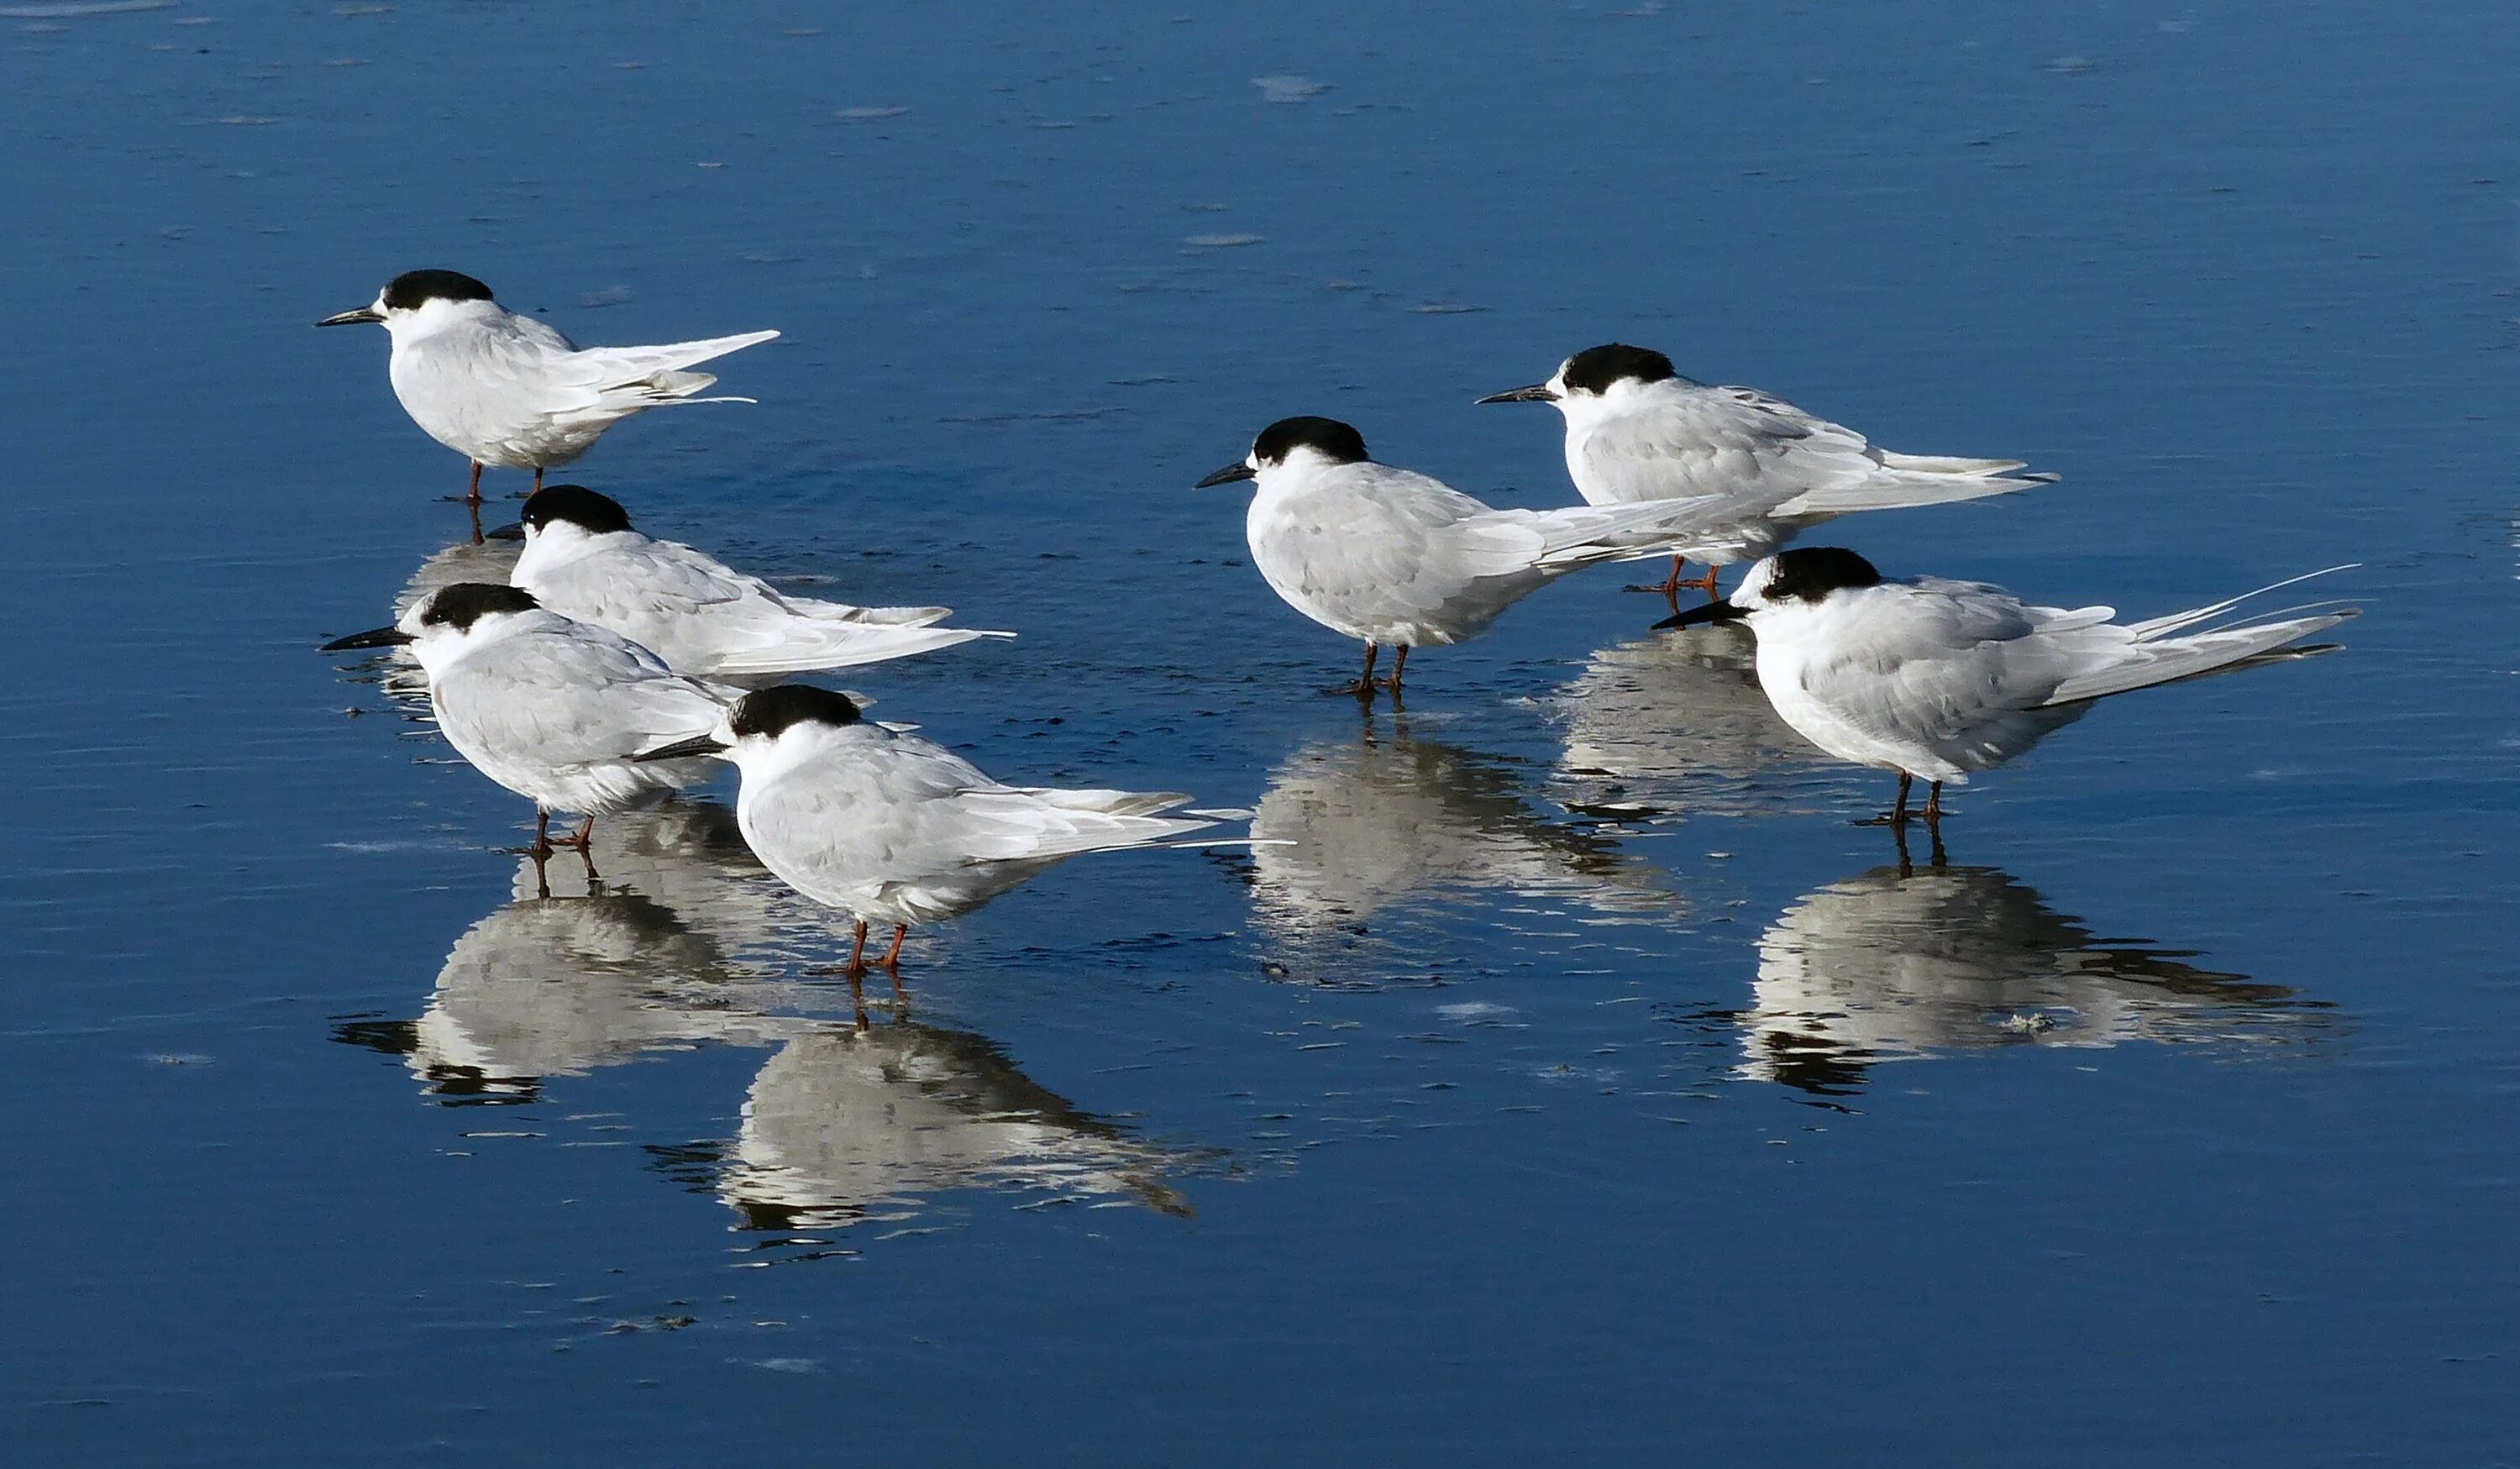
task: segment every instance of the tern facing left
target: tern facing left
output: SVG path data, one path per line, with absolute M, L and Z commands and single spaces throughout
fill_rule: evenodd
M 1481 634 L 1512 603 L 1560 575 L 1588 564 L 1658 556 L 1668 543 L 1662 533 L 1684 534 L 1717 500 L 1713 497 L 1603 508 L 1584 506 L 1540 511 L 1495 509 L 1429 476 L 1372 462 L 1357 429 L 1335 420 L 1299 416 L 1276 422 L 1258 435 L 1247 457 L 1197 481 L 1202 488 L 1239 480 L 1256 482 L 1245 524 L 1255 567 L 1283 601 L 1310 619 L 1366 644 L 1363 671 L 1355 684 L 1336 690 L 1369 699 L 1377 686 L 1398 694 L 1408 653 L 1415 645 L 1452 645 Z M 1394 669 L 1387 681 L 1372 678 L 1377 647 L 1396 646 Z
M 742 680 L 860 665 L 922 653 L 983 638 L 1011 638 L 1012 634 L 928 626 L 949 614 L 948 607 L 865 607 L 783 594 L 689 546 L 652 539 L 635 530 L 620 504 L 586 487 L 562 484 L 537 490 L 523 505 L 516 534 L 526 543 L 509 579 L 554 612 L 611 629 L 660 656 L 679 673 L 701 678 Z
M 1192 799 L 1177 793 L 1014 787 L 1001 783 L 938 744 L 862 719 L 856 704 L 841 694 L 807 686 L 786 685 L 748 693 L 722 714 L 708 733 L 652 749 L 637 758 L 660 763 L 715 754 L 741 770 L 738 824 L 756 857 L 776 875 L 809 898 L 846 913 L 856 922 L 848 971 L 862 972 L 869 922 L 891 923 L 896 931 L 880 965 L 894 969 L 909 926 L 960 916 L 1070 856 L 1168 842 L 1216 824 L 1212 816 L 1158 816 Z
M 1702 527 L 1695 539 L 1676 541 L 1666 597 L 1688 584 L 1717 594 L 1714 567 L 1774 554 L 1803 529 L 1842 513 L 1954 503 L 2016 491 L 2054 480 L 2053 474 L 2014 475 L 2022 461 L 1904 455 L 1877 448 L 1863 435 L 1754 388 L 1701 384 L 1680 376 L 1663 352 L 1611 342 L 1576 353 L 1547 381 L 1476 399 L 1481 404 L 1541 401 L 1553 405 L 1565 419 L 1564 457 L 1571 479 L 1586 501 L 1598 505 L 1708 494 L 1725 496 L 1735 513 Z M 1685 559 L 1698 559 L 1709 567 L 1704 579 L 1683 583 L 1679 572 Z
M 660 743 L 714 727 L 739 690 L 676 676 L 652 652 L 606 629 L 544 610 L 530 594 L 509 586 L 461 582 L 432 591 L 407 610 L 397 624 L 324 644 L 325 652 L 408 644 L 428 675 L 432 711 L 447 741 L 485 777 L 537 805 L 535 854 L 546 857 L 556 844 L 587 852 L 595 817 L 636 807 L 710 778 L 713 762 L 699 758 L 653 764 L 635 758 Z M 547 833 L 554 810 L 584 815 L 579 831 L 555 843 Z
M 418 270 L 399 275 L 385 286 L 372 304 L 327 317 L 315 325 L 382 324 L 390 335 L 389 378 L 398 400 L 415 423 L 433 438 L 472 461 L 467 503 L 477 506 L 483 466 L 532 469 L 537 490 L 545 469 L 571 463 L 615 422 L 646 410 L 674 404 L 755 401 L 747 398 L 697 398 L 716 378 L 685 369 L 780 335 L 775 330 L 656 346 L 577 348 L 554 328 L 497 305 L 487 285 L 452 270 Z
M 2010 761 L 2107 695 L 2326 649 L 2292 645 L 2358 613 L 2359 608 L 2297 609 L 2263 617 L 2227 618 L 2241 601 L 2304 580 L 2301 576 L 2221 602 L 2122 625 L 2112 607 L 2057 608 L 2028 604 L 1997 586 L 1933 578 L 1887 582 L 1865 557 L 1841 548 L 1788 550 L 1752 566 L 1732 598 L 1689 609 L 1656 625 L 1665 628 L 1744 618 L 1756 637 L 1759 681 L 1780 717 L 1813 743 L 1844 760 L 1899 773 L 1894 824 L 1905 823 L 1912 779 L 1932 781 L 1924 818 L 1939 821 L 1941 787 Z

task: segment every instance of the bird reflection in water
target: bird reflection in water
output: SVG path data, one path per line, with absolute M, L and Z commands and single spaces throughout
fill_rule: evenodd
M 1413 736 L 1405 715 L 1382 727 L 1369 710 L 1359 738 L 1317 741 L 1293 753 L 1273 772 L 1252 822 L 1255 913 L 1262 927 L 1286 940 L 1353 931 L 1387 906 L 1412 898 L 1492 899 L 1504 895 L 1581 902 L 1607 917 L 1665 918 L 1686 911 L 1653 868 L 1618 851 L 1614 836 L 1544 815 L 1527 799 L 1522 773 L 1506 760 Z
M 2095 938 L 2079 920 L 2052 911 L 2035 890 L 1998 868 L 1944 866 L 1938 844 L 1928 867 L 1911 866 L 1903 843 L 1902 861 L 1819 888 L 1788 909 L 1764 934 L 1751 1006 L 1733 1016 L 1743 1056 L 1734 1075 L 1832 1094 L 1860 1091 L 1872 1064 L 2011 1046 L 2104 1047 L 2137 1041 L 2251 1052 L 2312 1045 L 2334 1031 L 2333 1010 L 2283 987 L 2192 965 L 2190 952 L 2163 949 L 2143 940 Z
M 336 1028 L 336 1039 L 398 1055 L 431 1099 L 449 1105 L 535 1102 L 553 1079 L 712 1045 L 771 1049 L 751 1084 L 735 1139 L 652 1149 L 662 1171 L 721 1194 L 749 1227 L 780 1229 L 906 1217 L 927 1196 L 961 1187 L 1012 1190 L 1086 1201 L 1138 1202 L 1184 1215 L 1189 1206 L 1166 1180 L 1208 1155 L 1143 1141 L 1031 1082 L 986 1038 L 893 1017 L 872 1022 L 855 994 L 780 977 L 798 955 L 828 956 L 835 939 L 828 918 L 752 863 L 725 807 L 678 800 L 606 824 L 596 859 L 607 877 L 575 883 L 573 859 L 519 863 L 513 899 L 457 939 L 418 1020 L 354 1019 Z
M 1012 1189 L 1059 1198 L 1132 1200 L 1186 1218 L 1193 1211 L 1164 1178 L 1178 1159 L 1083 1111 L 1023 1076 L 985 1037 L 899 1021 L 865 1027 L 824 1027 L 793 1038 L 760 1069 L 749 1090 L 731 1160 L 715 1179 L 716 1191 L 754 1228 L 783 1230 L 906 1220 L 934 1192 L 969 1187 Z
M 1564 734 L 1558 778 L 1576 811 L 1632 818 L 1668 813 L 1738 816 L 1796 809 L 1807 792 L 1843 779 L 1835 765 L 1778 717 L 1756 680 L 1754 637 L 1738 625 L 1723 625 L 1612 645 L 1594 653 L 1584 671 L 1550 698 Z

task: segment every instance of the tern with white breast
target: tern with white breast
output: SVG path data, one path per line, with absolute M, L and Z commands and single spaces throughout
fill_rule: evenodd
M 508 586 L 461 582 L 429 593 L 410 607 L 396 624 L 324 644 L 325 652 L 408 645 L 428 676 L 431 709 L 447 741 L 481 774 L 537 805 L 534 851 L 545 856 L 556 845 L 586 851 L 596 817 L 638 806 L 710 778 L 714 763 L 701 757 L 655 763 L 638 758 L 642 751 L 715 726 L 740 690 L 677 676 L 655 654 L 610 631 L 544 609 L 529 593 Z M 554 843 L 547 831 L 553 811 L 580 813 L 585 821 L 576 834 Z
M 695 396 L 717 380 L 688 368 L 780 335 L 775 330 L 653 346 L 579 348 L 544 322 L 498 306 L 486 285 L 459 272 L 430 269 L 406 272 L 389 282 L 371 304 L 326 317 L 315 325 L 379 324 L 390 336 L 389 378 L 399 402 L 424 432 L 472 461 L 467 503 L 477 506 L 483 467 L 532 469 L 537 490 L 545 470 L 576 461 L 613 423 L 649 409 L 677 404 L 754 401 L 746 398 Z
M 747 844 L 767 868 L 800 892 L 855 919 L 848 973 L 862 973 L 870 922 L 889 923 L 896 932 L 879 965 L 893 971 L 910 925 L 958 917 L 1073 855 L 1169 843 L 1216 824 L 1216 817 L 1195 813 L 1162 816 L 1192 799 L 1180 793 L 1009 786 L 940 745 L 862 719 L 856 704 L 841 694 L 807 686 L 788 685 L 746 693 L 703 734 L 652 748 L 638 759 L 668 764 L 705 755 L 732 761 L 742 772 L 737 820 Z
M 2023 461 L 1895 454 L 1872 445 L 1863 435 L 1755 388 L 1700 384 L 1679 375 L 1668 357 L 1651 349 L 1611 342 L 1576 353 L 1544 382 L 1479 398 L 1477 403 L 1549 402 L 1564 416 L 1564 461 L 1577 490 L 1593 505 L 1607 505 L 1697 495 L 1721 495 L 1733 512 L 1668 545 L 1675 557 L 1669 580 L 1658 590 L 1671 598 L 1685 584 L 1716 594 L 1716 566 L 1772 555 L 1807 527 L 1849 512 L 1945 504 L 2008 493 L 2054 480 L 2051 474 L 2016 475 Z M 1683 583 L 1680 567 L 1691 558 L 1709 566 L 1703 579 Z
M 1899 773 L 1894 824 L 1906 822 L 1912 781 L 1932 781 L 1924 818 L 1939 821 L 1941 786 L 2006 763 L 2109 695 L 2318 650 L 2294 645 L 2358 613 L 2354 607 L 2299 608 L 2265 616 L 2231 618 L 2240 601 L 2307 579 L 2301 576 L 2236 598 L 2140 622 L 2118 624 L 2111 606 L 2065 609 L 2029 604 L 1997 586 L 1934 578 L 1891 582 L 1855 552 L 1834 547 L 1788 550 L 1752 566 L 1731 599 L 1688 609 L 1656 625 L 1665 629 L 1742 618 L 1756 636 L 1759 682 L 1779 715 L 1803 736 L 1840 759 Z
M 1397 694 L 1412 646 L 1455 644 L 1481 634 L 1511 604 L 1560 575 L 1587 565 L 1659 556 L 1669 534 L 1684 534 L 1721 504 L 1713 497 L 1603 508 L 1500 511 L 1424 474 L 1372 462 L 1357 429 L 1339 421 L 1308 416 L 1281 420 L 1259 433 L 1247 457 L 1197 481 L 1197 488 L 1249 479 L 1256 486 L 1245 519 L 1249 550 L 1264 579 L 1289 605 L 1318 623 L 1365 643 L 1364 668 L 1356 683 L 1334 690 L 1370 699 L 1377 687 Z M 1389 678 L 1373 678 L 1377 652 L 1383 645 L 1396 648 Z
M 635 530 L 620 504 L 581 485 L 552 485 L 527 499 L 515 532 L 526 543 L 509 578 L 548 609 L 612 630 L 659 655 L 673 670 L 697 678 L 743 680 L 860 665 L 919 654 L 983 638 L 1012 638 L 1013 634 L 929 626 L 950 613 L 947 607 L 866 607 L 787 595 L 688 546 L 650 538 Z

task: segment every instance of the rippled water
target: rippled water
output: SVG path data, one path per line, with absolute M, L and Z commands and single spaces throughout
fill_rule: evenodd
M 14 806 L 0 1076 L 18 1167 L 0 1224 L 14 1274 L 0 1392 L 12 1455 L 30 1463 L 978 1462 L 2502 1463 L 2515 1459 L 2515 610 L 2519 34 L 2503 8 L 1484 7 L 1415 12 L 596 7 L 186 4 L 4 7 L 11 481 L 0 544 Z M 423 579 L 479 574 L 456 507 L 464 468 L 398 413 L 376 334 L 308 330 L 413 265 L 457 265 L 589 342 L 784 330 L 722 367 L 725 389 L 761 399 L 626 424 L 573 469 L 654 529 L 825 596 L 925 602 L 1024 635 L 849 679 L 1002 777 L 1192 790 L 1291 846 L 1079 860 L 913 945 L 904 1013 L 876 986 L 861 1029 L 829 921 L 751 865 L 716 791 L 598 829 L 597 879 L 520 859 L 522 805 L 453 760 L 392 665 L 315 654 Z M 1765 709 L 1737 641 L 1645 633 L 1656 606 L 1598 572 L 1543 592 L 1480 643 L 1417 658 L 1405 712 L 1315 697 L 1354 650 L 1279 605 L 1244 563 L 1237 493 L 1185 488 L 1282 413 L 1349 418 L 1381 455 L 1511 504 L 1566 501 L 1551 414 L 1468 405 L 1614 335 L 1663 346 L 1694 377 L 1759 384 L 1911 451 L 2019 455 L 2065 477 L 2052 491 L 1836 527 L 1874 559 L 2146 614 L 2353 558 L 2343 655 L 2116 702 L 1957 799 L 1943 859 L 1867 825 L 1888 783 L 1819 760 Z

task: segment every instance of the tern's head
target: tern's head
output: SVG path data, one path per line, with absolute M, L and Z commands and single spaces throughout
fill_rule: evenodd
M 551 540 L 564 542 L 632 530 L 631 523 L 623 508 L 609 497 L 576 484 L 549 485 L 531 494 L 519 512 L 520 534 L 530 547 Z
M 1368 462 L 1370 456 L 1362 436 L 1353 426 L 1339 421 L 1312 416 L 1300 416 L 1281 420 L 1262 430 L 1242 462 L 1225 467 L 1198 481 L 1195 487 L 1203 488 L 1239 480 L 1263 479 L 1278 471 L 1312 471 L 1342 465 Z
M 1620 343 L 1609 343 L 1586 349 L 1565 360 L 1549 380 L 1477 399 L 1480 404 L 1540 401 L 1553 404 L 1571 420 L 1611 405 L 1642 388 L 1680 378 L 1669 358 L 1658 351 Z
M 858 704 L 846 694 L 806 685 L 784 685 L 749 692 L 732 704 L 713 731 L 641 753 L 636 759 L 650 761 L 713 755 L 753 771 L 763 763 L 799 756 L 825 734 L 862 723 Z
M 484 583 L 455 583 L 433 590 L 412 604 L 395 625 L 348 636 L 324 645 L 321 650 L 328 651 L 408 645 L 422 664 L 432 672 L 466 649 L 496 638 L 517 626 L 520 615 L 538 612 L 540 604 L 530 593 L 510 586 Z
M 397 338 L 413 333 L 426 334 L 459 318 L 496 309 L 489 287 L 474 278 L 452 271 L 428 269 L 403 273 L 388 283 L 371 305 L 341 312 L 319 321 L 316 325 L 382 324 Z
M 1755 625 L 1760 614 L 1819 607 L 1838 593 L 1880 585 L 1881 575 L 1864 556 L 1843 548 L 1792 548 L 1753 563 L 1730 598 L 1686 610 L 1655 625 L 1659 628 L 1677 628 L 1711 622 L 1751 618 Z

